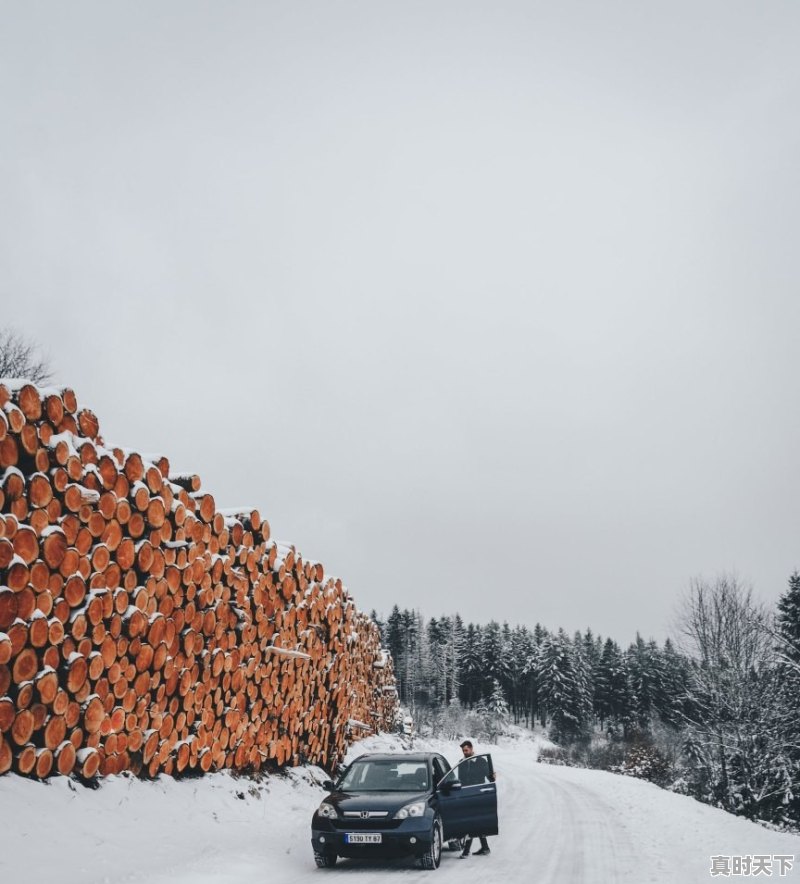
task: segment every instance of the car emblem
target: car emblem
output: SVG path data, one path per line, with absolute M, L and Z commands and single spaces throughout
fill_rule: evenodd
M 361 811 L 359 816 L 363 819 L 368 819 L 370 815 L 368 811 Z

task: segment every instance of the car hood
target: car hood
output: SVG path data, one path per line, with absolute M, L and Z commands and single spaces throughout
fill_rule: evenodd
M 427 801 L 430 793 L 417 791 L 405 792 L 392 791 L 378 792 L 349 792 L 335 791 L 326 800 L 335 806 L 339 812 L 369 810 L 395 812 L 406 805 L 418 801 Z

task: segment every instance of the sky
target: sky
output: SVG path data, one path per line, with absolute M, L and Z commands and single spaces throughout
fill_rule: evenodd
M 800 212 L 800 6 L 795 2 L 444 2 L 30 2 L 0 1 L 0 319 L 41 344 L 61 382 L 98 413 L 106 442 L 167 454 L 176 469 L 198 472 L 219 506 L 256 506 L 274 532 L 342 578 L 363 610 L 417 607 L 428 617 L 458 610 L 465 619 L 592 630 L 626 643 L 639 631 L 663 641 L 691 579 L 733 572 L 772 605 L 800 560 L 799 232 Z

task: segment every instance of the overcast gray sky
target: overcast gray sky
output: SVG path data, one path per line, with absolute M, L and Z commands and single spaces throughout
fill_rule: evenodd
M 176 467 L 198 471 L 220 506 L 254 504 L 271 522 L 274 533 L 344 578 L 362 609 L 417 606 L 428 616 L 459 609 L 466 618 L 594 629 L 626 643 L 636 630 L 663 639 L 680 594 L 693 576 L 735 570 L 772 603 L 800 561 L 800 312 L 798 252 L 800 201 L 800 5 L 796 2 L 392 2 L 0 2 L 0 300 L 3 318 L 43 343 L 61 380 L 98 412 L 107 441 L 167 453 Z

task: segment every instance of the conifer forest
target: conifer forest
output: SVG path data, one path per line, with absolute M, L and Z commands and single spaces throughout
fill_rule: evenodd
M 800 586 L 800 574 L 794 572 L 774 611 L 756 602 L 750 589 L 731 576 L 693 582 L 677 615 L 678 634 L 660 643 L 637 634 L 626 647 L 589 629 L 569 635 L 564 630 L 499 622 L 468 623 L 457 613 L 425 618 L 420 611 L 394 607 L 386 618 L 372 612 L 395 663 L 400 703 L 410 712 L 419 730 L 454 739 L 468 734 L 492 741 L 509 723 L 542 728 L 555 745 L 543 760 L 606 769 L 646 779 L 748 818 L 792 828 L 800 823 Z

